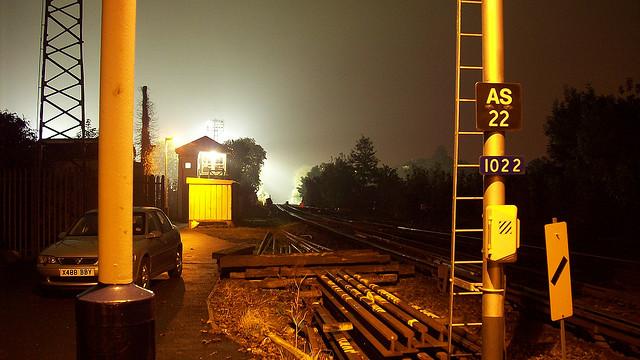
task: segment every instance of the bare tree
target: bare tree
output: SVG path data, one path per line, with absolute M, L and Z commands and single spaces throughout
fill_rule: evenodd
M 153 104 L 149 99 L 147 86 L 141 86 L 142 98 L 139 115 L 140 122 L 139 123 L 139 131 L 138 142 L 140 157 L 140 162 L 142 163 L 144 174 L 149 175 L 153 173 L 153 158 L 152 154 L 154 146 L 153 141 L 155 137 L 154 118 L 154 113 Z

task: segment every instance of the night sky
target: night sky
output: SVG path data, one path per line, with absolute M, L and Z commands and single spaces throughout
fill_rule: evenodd
M 361 134 L 373 139 L 379 159 L 394 167 L 408 160 L 430 156 L 440 144 L 452 153 L 455 37 L 455 0 L 385 1 L 263 1 L 196 1 L 138 0 L 136 86 L 147 85 L 156 110 L 158 137 L 174 136 L 177 146 L 206 134 L 206 120 L 221 119 L 225 121 L 224 138 L 252 137 L 265 148 L 268 157 L 263 176 L 266 191 L 279 203 L 289 199 L 296 175 L 342 152 L 347 154 Z M 530 159 L 545 154 L 546 140 L 542 128 L 555 100 L 562 95 L 564 85 L 582 88 L 590 82 L 598 92 L 611 93 L 629 77 L 640 80 L 640 0 L 597 1 L 593 0 L 539 1 L 505 1 L 505 81 L 522 83 L 524 98 L 523 131 L 508 134 L 507 152 Z M 23 115 L 36 127 L 41 0 L 0 0 L 0 108 Z M 84 26 L 87 117 L 98 120 L 100 1 L 85 1 Z

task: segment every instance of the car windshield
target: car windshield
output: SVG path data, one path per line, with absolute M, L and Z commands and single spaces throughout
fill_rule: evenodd
M 97 236 L 98 232 L 98 218 L 96 212 L 86 214 L 79 219 L 67 234 L 73 236 Z M 145 235 L 145 213 L 134 213 L 132 221 L 133 235 Z

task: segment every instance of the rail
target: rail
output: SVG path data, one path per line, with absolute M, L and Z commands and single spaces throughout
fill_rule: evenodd
M 424 247 L 411 246 L 407 243 L 417 243 L 410 239 L 403 238 L 395 234 L 387 234 L 379 228 L 392 225 L 378 223 L 370 226 L 376 228 L 365 230 L 365 225 L 359 224 L 352 220 L 338 219 L 317 214 L 309 214 L 290 206 L 286 207 L 278 205 L 280 210 L 300 220 L 344 237 L 389 253 L 406 261 L 415 263 L 417 267 L 433 274 L 436 267 L 448 264 L 448 258 L 440 253 L 425 251 Z M 597 334 L 605 337 L 616 343 L 624 345 L 631 349 L 640 347 L 640 324 L 623 318 L 592 309 L 578 301 L 574 303 L 574 316 L 566 320 L 568 326 L 575 328 L 593 335 Z M 512 281 L 509 286 L 508 295 L 508 300 L 518 304 L 532 304 L 537 311 L 548 314 L 548 300 L 544 291 Z M 470 286 L 478 279 L 479 271 L 479 265 L 464 265 L 465 274 L 469 281 L 465 284 L 456 284 L 462 287 Z M 446 235 L 441 232 L 416 229 L 406 227 L 401 230 L 408 230 L 429 233 L 436 235 Z M 518 270 L 527 270 L 522 267 L 513 267 Z M 541 272 L 536 276 L 543 276 Z

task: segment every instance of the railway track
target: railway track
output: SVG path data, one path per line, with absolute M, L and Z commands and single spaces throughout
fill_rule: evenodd
M 312 313 L 314 321 L 309 323 L 304 331 L 311 348 L 312 357 L 327 353 L 338 359 L 368 359 L 391 358 L 416 359 L 445 359 L 448 344 L 445 324 L 435 314 L 411 304 L 393 293 L 380 284 L 396 285 L 400 275 L 414 274 L 413 267 L 391 262 L 391 256 L 371 249 L 343 250 L 336 251 L 312 241 L 310 237 L 297 235 L 284 231 L 278 231 L 275 235 L 269 232 L 255 248 L 252 254 L 228 254 L 219 258 L 219 273 L 225 277 L 249 280 L 263 289 L 280 288 L 298 288 L 298 296 Z M 456 329 L 452 336 L 456 351 L 460 353 L 478 353 L 480 349 L 479 339 L 470 337 L 461 329 Z M 285 344 L 286 349 L 294 354 L 298 352 Z M 304 353 L 299 358 L 307 358 Z
M 378 223 L 356 221 L 302 211 L 296 207 L 278 205 L 280 210 L 299 220 L 372 248 L 388 253 L 404 261 L 415 264 L 417 268 L 434 275 L 438 267 L 448 266 L 449 262 L 448 244 L 449 234 L 443 232 L 431 231 Z M 602 337 L 626 351 L 637 351 L 640 346 L 640 323 L 607 312 L 596 310 L 585 301 L 574 295 L 574 316 L 565 320 L 567 325 L 577 333 L 589 334 L 595 339 Z M 525 266 L 510 266 L 509 271 L 510 279 L 507 298 L 511 303 L 532 308 L 540 313 L 548 314 L 549 308 L 546 289 L 539 289 L 523 284 L 530 284 L 532 277 L 538 278 L 537 283 L 547 284 L 546 272 L 533 271 Z M 574 289 L 597 289 L 590 294 L 598 293 L 602 297 L 610 299 L 625 296 L 619 291 L 605 289 L 582 282 L 578 283 L 574 282 Z M 464 277 L 469 283 L 459 284 L 466 289 L 478 281 L 481 268 L 476 265 L 463 266 Z M 478 239 L 469 236 L 467 246 L 463 245 L 462 252 L 472 259 L 473 241 L 477 244 Z M 587 259 L 607 260 L 602 256 L 587 254 L 576 254 Z M 412 236 L 407 234 L 417 234 L 421 236 Z

